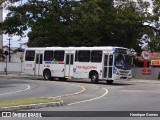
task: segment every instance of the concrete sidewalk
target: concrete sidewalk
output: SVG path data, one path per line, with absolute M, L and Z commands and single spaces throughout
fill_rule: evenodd
M 16 72 L 9 72 L 8 71 L 7 76 L 5 72 L 0 72 L 0 76 L 1 78 L 14 79 L 43 79 L 43 76 L 37 76 L 25 75 L 24 73 Z

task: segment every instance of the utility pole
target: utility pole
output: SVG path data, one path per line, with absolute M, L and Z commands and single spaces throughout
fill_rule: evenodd
M 6 57 L 6 66 L 5 71 L 7 76 L 7 59 L 8 51 L 7 47 L 5 48 L 4 49 L 4 53 Z
M 11 62 L 10 49 L 10 44 L 11 46 L 10 41 L 11 39 L 9 37 L 8 41 L 9 39 L 9 52 L 8 50 L 9 56 L 9 62 Z

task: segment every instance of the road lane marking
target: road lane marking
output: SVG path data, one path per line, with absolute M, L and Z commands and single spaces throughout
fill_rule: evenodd
M 72 94 L 75 95 L 79 94 L 85 91 L 86 89 L 85 90 L 84 86 L 72 84 L 75 86 L 81 87 L 83 89 L 80 91 Z
M 66 105 L 72 105 L 81 103 L 88 102 L 99 99 L 103 97 L 107 94 L 108 94 L 108 90 L 106 88 L 102 88 L 105 90 L 105 93 L 102 95 L 98 97 L 93 98 L 86 100 L 81 101 L 68 104 Z
M 19 93 L 22 92 L 26 91 L 30 89 L 30 85 L 24 84 L 22 84 L 20 85 L 27 86 L 27 88 L 23 90 L 16 91 L 7 93 L 0 94 L 0 96 L 11 94 Z
M 77 95 L 85 91 L 86 90 L 85 87 L 84 87 L 80 85 L 70 84 L 69 85 L 77 86 L 82 88 L 82 90 L 74 93 L 71 93 L 58 96 L 52 97 L 50 98 L 57 98 L 70 96 L 75 95 Z M 66 84 L 68 84 L 67 82 Z

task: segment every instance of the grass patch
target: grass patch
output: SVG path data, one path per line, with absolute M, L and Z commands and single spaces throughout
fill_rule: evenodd
M 59 102 L 59 100 L 57 100 L 46 98 L 34 98 L 32 99 L 25 99 L 11 100 L 0 100 L 0 108 L 5 107 L 17 106 L 22 105 L 36 104 L 43 103 L 55 102 Z

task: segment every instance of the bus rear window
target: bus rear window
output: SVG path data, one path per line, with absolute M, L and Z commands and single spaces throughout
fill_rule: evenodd
M 35 53 L 35 51 L 33 50 L 27 50 L 26 53 L 25 57 L 25 61 L 34 61 Z

